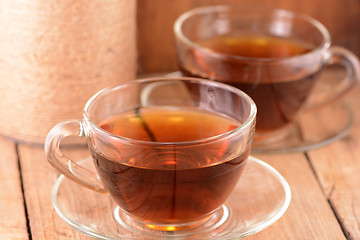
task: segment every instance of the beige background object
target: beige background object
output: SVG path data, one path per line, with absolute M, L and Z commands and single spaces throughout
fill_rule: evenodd
M 136 72 L 136 0 L 98 0 L 84 1 L 62 0 L 53 1 L 43 0 L 34 1 L 30 0 L 1 0 L 0 6 L 0 133 L 20 141 L 36 143 L 43 143 L 47 133 L 56 123 L 67 120 L 81 118 L 82 110 L 85 103 L 94 93 L 103 88 L 133 79 Z

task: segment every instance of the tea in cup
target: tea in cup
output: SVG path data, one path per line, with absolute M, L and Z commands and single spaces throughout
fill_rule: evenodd
M 85 106 L 82 120 L 59 123 L 48 134 L 45 144 L 45 149 L 49 162 L 67 177 L 86 187 L 99 192 L 108 193 L 121 209 L 120 218 L 129 229 L 145 232 L 160 231 L 172 233 L 190 231 L 194 228 L 209 227 L 209 219 L 214 219 L 235 187 L 246 164 L 251 148 L 255 125 L 256 107 L 251 98 L 238 89 L 219 82 L 193 78 L 173 78 L 166 77 L 137 80 L 103 90 L 93 96 Z M 61 150 L 61 140 L 69 136 L 79 136 L 85 138 L 93 159 L 97 174 L 91 172 L 63 154 Z
M 351 89 L 360 78 L 359 62 L 356 56 L 349 51 L 339 46 L 331 46 L 329 31 L 318 21 L 310 17 L 282 10 L 256 6 L 248 6 L 240 4 L 212 6 L 193 9 L 181 15 L 174 24 L 177 57 L 182 75 L 205 78 L 225 83 L 240 89 L 249 95 L 256 103 L 258 110 L 254 144 L 267 144 L 287 136 L 286 129 L 303 110 L 327 104 L 338 98 Z M 316 96 L 312 91 L 317 82 L 324 65 L 341 65 L 346 68 L 347 76 L 338 84 Z

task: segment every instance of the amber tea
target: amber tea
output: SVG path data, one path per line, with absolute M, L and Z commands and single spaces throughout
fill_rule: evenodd
M 117 205 L 113 210 L 114 221 L 119 224 L 115 231 L 121 228 L 127 231 L 133 231 L 158 238 L 181 235 L 186 238 L 195 232 L 202 233 L 218 227 L 233 215 L 226 201 L 236 189 L 238 181 L 247 161 L 252 144 L 255 129 L 256 105 L 250 97 L 238 89 L 222 83 L 198 78 L 172 77 L 155 77 L 131 81 L 104 89 L 95 94 L 85 105 L 83 119 L 59 123 L 49 133 L 45 142 L 45 151 L 50 163 L 69 178 L 92 190 L 108 194 Z M 91 170 L 77 163 L 62 153 L 61 142 L 66 136 L 80 136 L 86 139 L 96 171 Z
M 290 57 L 306 53 L 312 51 L 313 46 L 308 43 L 293 39 L 286 38 L 267 35 L 247 35 L 239 35 L 235 36 L 231 35 L 225 35 L 199 41 L 195 42 L 202 46 L 212 50 L 218 53 L 225 54 L 242 57 L 251 58 L 279 58 Z
M 308 43 L 293 39 L 273 36 L 261 35 L 248 35 L 228 36 L 226 35 L 195 42 L 206 50 L 194 49 L 190 49 L 185 58 L 180 64 L 181 69 L 184 75 L 202 77 L 220 81 L 236 87 L 247 93 L 257 104 L 258 112 L 256 128 L 257 132 L 271 130 L 280 128 L 291 122 L 308 97 L 315 82 L 317 75 L 317 71 L 308 73 L 304 72 L 298 73 L 298 67 L 293 70 L 291 66 L 287 66 L 276 63 L 276 59 L 289 58 L 305 54 L 313 50 L 314 46 Z
M 186 108 L 140 108 L 140 109 L 115 115 L 103 121 L 99 126 L 113 134 L 132 139 L 168 143 L 167 147 L 158 148 L 140 151 L 133 155 L 126 153 L 127 149 L 120 144 L 114 146 L 114 151 L 117 151 L 117 158 L 107 159 L 98 152 L 93 151 L 96 167 L 104 184 L 119 206 L 128 213 L 145 221 L 154 222 L 180 222 L 190 220 L 195 220 L 207 214 L 220 207 L 236 185 L 244 166 L 249 153 L 249 149 L 234 158 L 219 162 L 230 148 L 231 141 L 221 141 L 210 147 L 204 146 L 202 150 L 197 149 L 192 151 L 189 147 L 185 148 L 175 143 L 194 141 L 220 135 L 236 128 L 242 124 L 235 120 L 216 113 Z

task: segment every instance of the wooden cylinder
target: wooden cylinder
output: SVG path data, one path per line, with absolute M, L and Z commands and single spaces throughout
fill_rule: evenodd
M 136 76 L 136 0 L 95 0 L 87 1 L 57 0 L 53 1 L 43 0 L 34 1 L 30 0 L 1 0 L 0 7 L 0 134 L 13 138 L 18 141 L 36 143 L 43 143 L 47 133 L 58 122 L 81 118 L 83 106 L 91 96 L 102 88 L 131 80 Z

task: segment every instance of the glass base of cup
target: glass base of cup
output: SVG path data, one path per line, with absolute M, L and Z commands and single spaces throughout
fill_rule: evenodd
M 158 235 L 159 233 L 167 235 L 185 236 L 189 234 L 200 233 L 204 231 L 209 231 L 209 229 L 213 229 L 217 228 L 226 222 L 230 215 L 229 209 L 223 204 L 219 209 L 212 213 L 200 219 L 191 222 L 163 223 L 145 222 L 137 219 L 123 211 L 120 207 L 115 207 L 113 214 L 118 224 L 134 232 L 140 232 L 146 234 L 153 234 Z
M 290 124 L 280 129 L 268 132 L 255 132 L 252 148 L 252 153 L 287 153 L 307 151 L 323 147 L 342 138 L 347 134 L 354 121 L 354 118 L 352 108 L 346 101 L 338 101 L 318 109 L 304 111 Z M 328 119 L 330 115 L 332 119 Z

